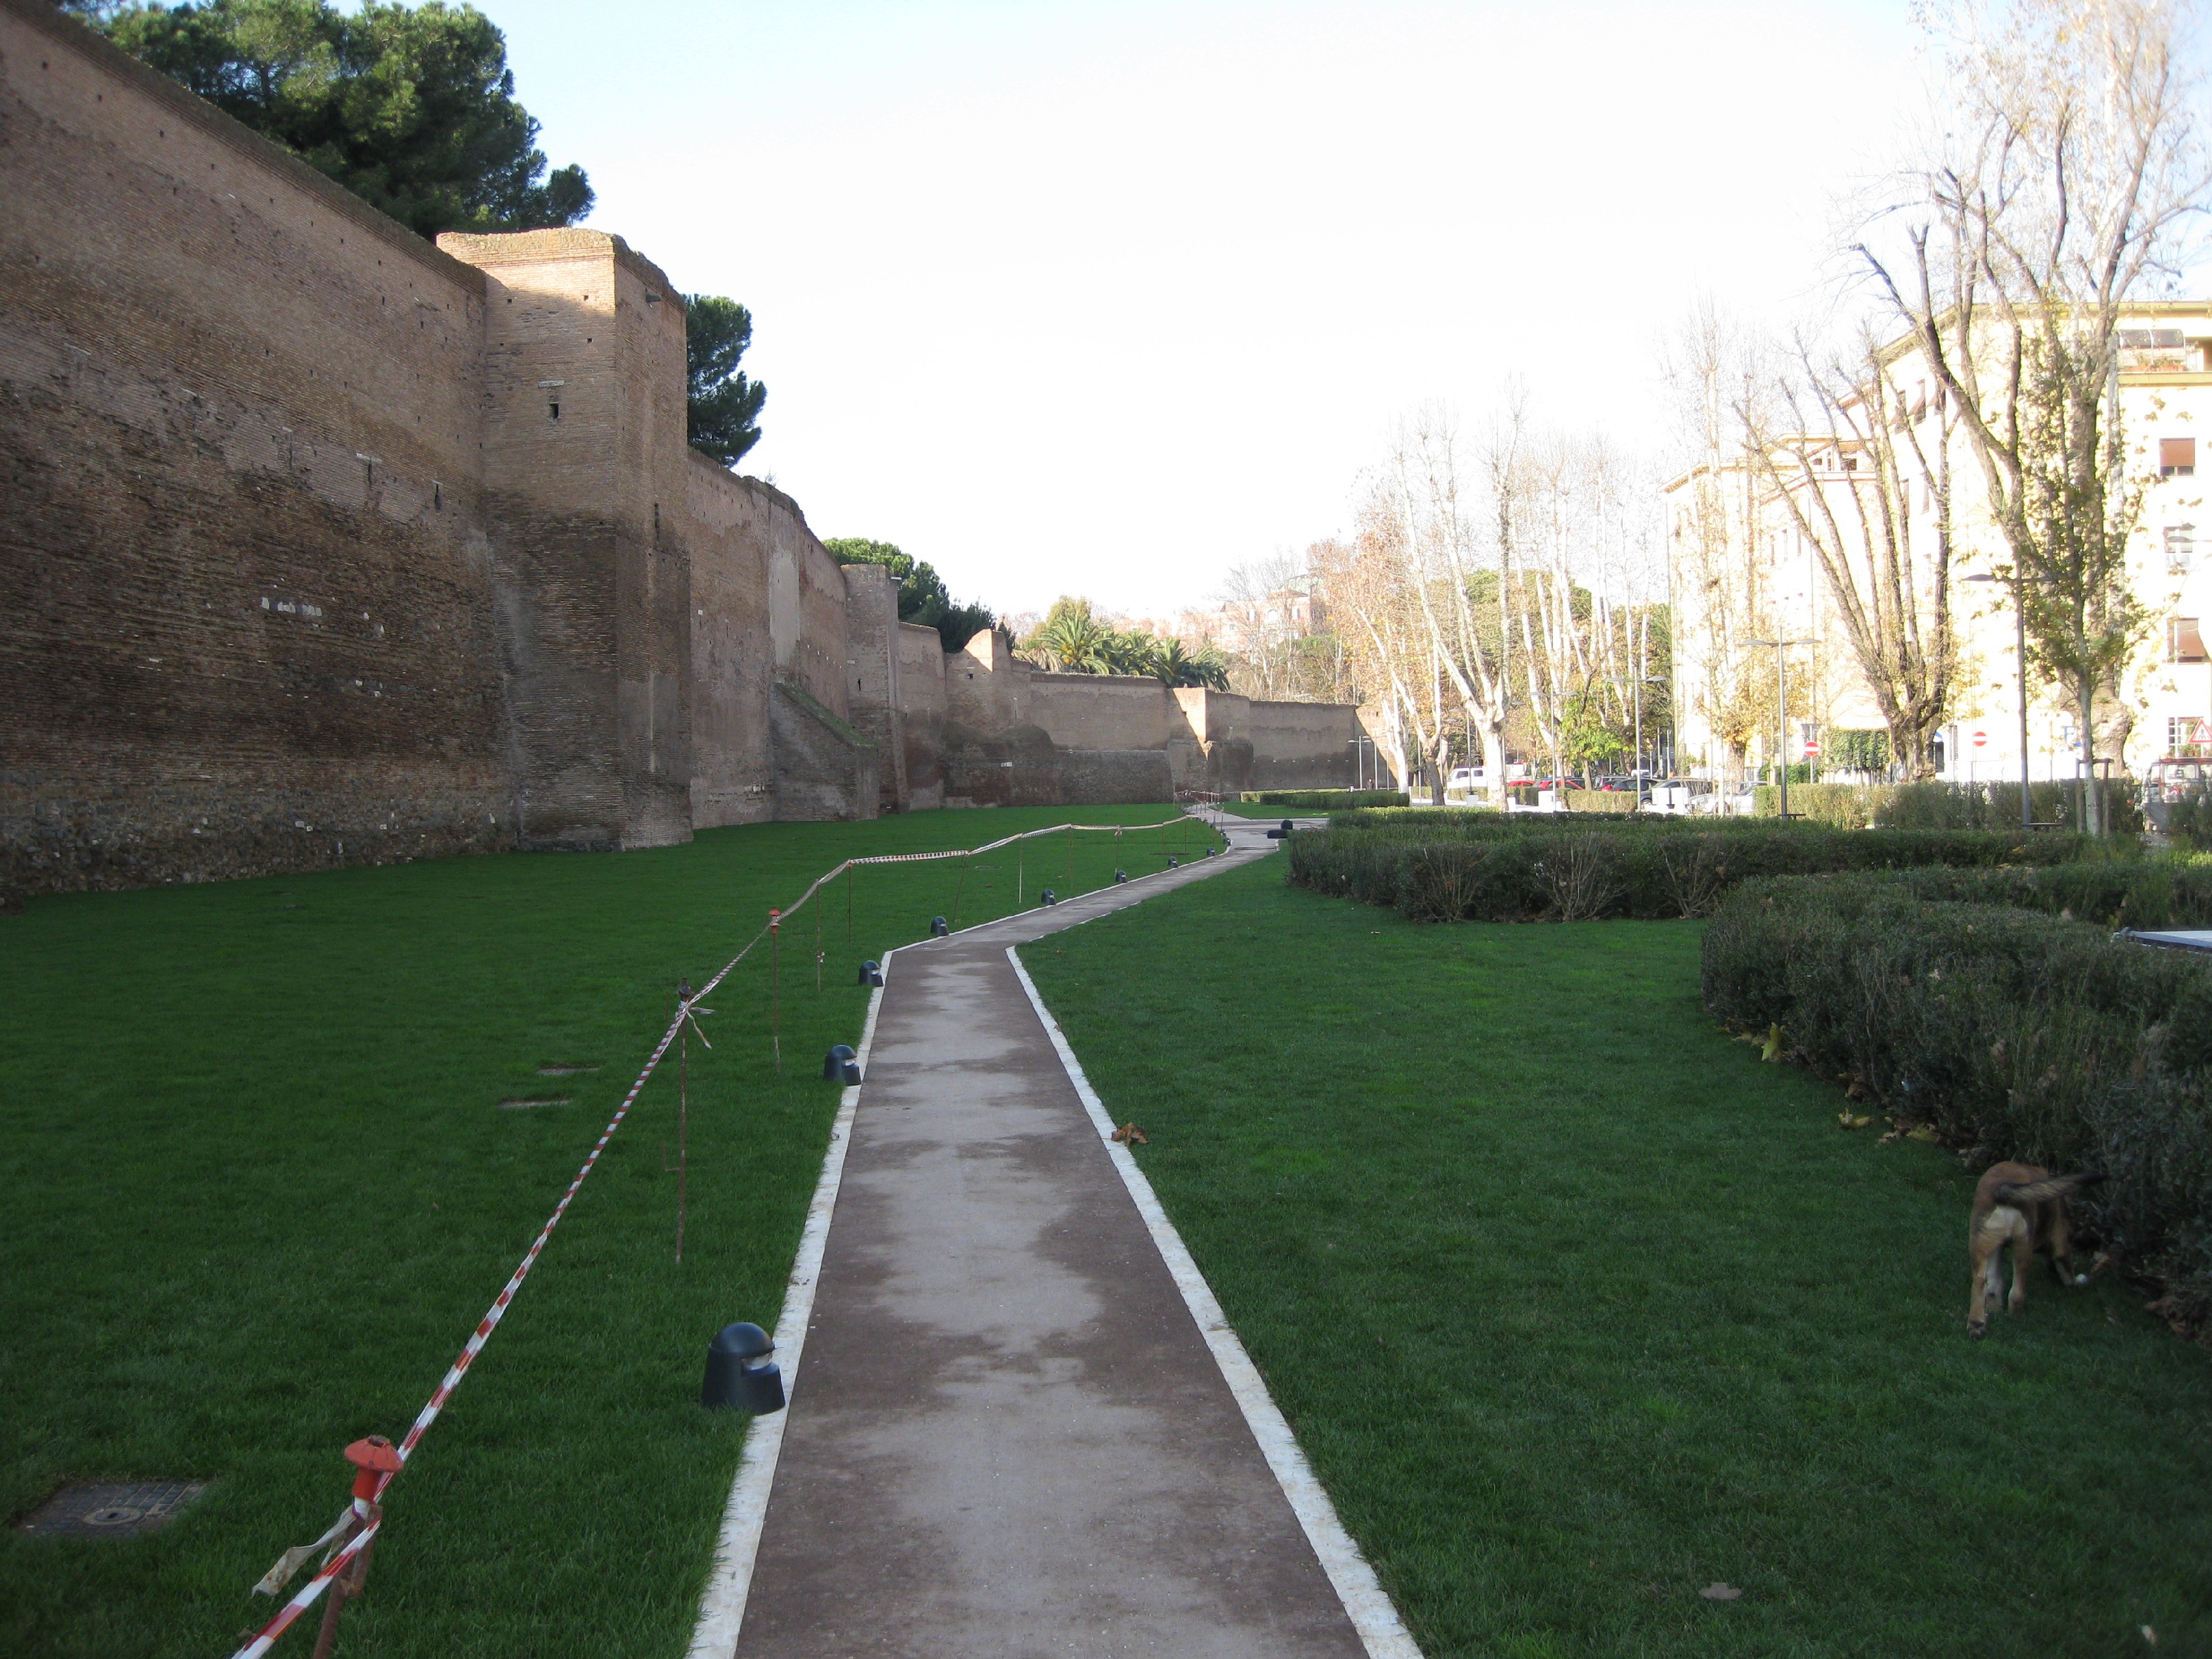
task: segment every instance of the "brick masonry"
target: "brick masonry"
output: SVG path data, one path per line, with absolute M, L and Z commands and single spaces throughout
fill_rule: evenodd
M 662 271 L 615 236 L 587 229 L 422 241 L 39 0 L 0 0 L 0 887 L 38 891 L 198 879 L 510 847 L 629 848 L 686 840 L 695 827 L 990 801 L 1163 798 L 1174 786 L 1349 780 L 1353 711 L 1224 700 L 1138 681 L 1034 674 L 990 633 L 948 655 L 929 631 L 901 625 L 883 571 L 839 568 L 788 497 L 709 463 L 684 442 L 684 303 Z

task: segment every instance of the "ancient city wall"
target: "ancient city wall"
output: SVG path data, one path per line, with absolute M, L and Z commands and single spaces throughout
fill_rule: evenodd
M 1170 690 L 1157 680 L 1133 677 L 1037 673 L 1029 676 L 1030 720 L 1060 747 L 1079 749 L 1164 749 L 1169 739 L 1175 705 Z
M 902 769 L 906 793 L 902 809 L 917 810 L 943 807 L 945 792 L 940 760 L 947 707 L 947 673 L 965 660 L 965 654 L 947 654 L 936 628 L 902 623 L 896 628 L 898 735 L 902 752 Z
M 686 443 L 684 302 L 661 271 L 614 235 L 580 229 L 422 241 L 40 0 L 0 0 L 0 888 L 46 889 L 211 877 L 514 845 L 619 849 L 684 840 L 696 827 L 957 804 L 1164 799 L 1178 782 L 1237 787 L 1260 765 L 1320 776 L 1335 715 L 1235 713 L 1146 680 L 1035 673 L 992 631 L 946 654 L 935 631 L 897 622 L 896 584 L 878 567 L 840 568 L 787 496 L 711 464 Z
M 683 306 L 665 275 L 614 237 L 592 230 L 546 230 L 501 236 L 444 235 L 439 246 L 485 272 L 482 462 L 507 687 L 520 836 L 525 845 L 607 847 L 667 845 L 691 833 L 688 680 L 691 637 L 686 516 L 691 471 L 684 439 Z
M 477 476 L 484 281 L 174 87 L 44 8 L 15 0 L 0 13 L 0 880 L 31 885 L 153 880 L 508 844 L 514 832 L 485 516 Z
M 1356 709 L 1348 705 L 1255 700 L 1249 703 L 1247 729 L 1254 753 L 1249 789 L 1343 788 L 1355 765 L 1353 740 L 1364 732 Z

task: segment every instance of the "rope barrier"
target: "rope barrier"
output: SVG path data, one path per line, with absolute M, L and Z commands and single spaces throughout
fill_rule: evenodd
M 356 1485 L 356 1496 L 330 1529 L 313 1543 L 288 1550 L 253 1589 L 274 1596 L 316 1550 L 331 1545 L 330 1558 L 260 1631 L 234 1652 L 231 1659 L 258 1659 L 351 1567 L 366 1562 L 363 1553 L 381 1527 L 378 1502 L 436 1419 L 501 1321 L 562 1218 L 656 1070 L 691 1017 L 693 1008 L 721 985 L 752 951 L 834 880 L 858 867 L 968 858 L 1042 835 L 1082 831 L 1121 833 L 1164 828 L 1189 821 L 1186 814 L 1158 823 L 1132 826 L 1069 824 L 1018 833 L 972 849 L 865 857 L 846 860 L 811 883 L 794 904 L 770 913 L 771 920 L 696 991 L 681 998 L 676 1013 L 553 1211 L 396 1449 L 386 1449 L 390 1466 Z

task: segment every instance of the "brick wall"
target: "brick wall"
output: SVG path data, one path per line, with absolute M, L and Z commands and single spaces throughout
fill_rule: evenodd
M 161 880 L 502 845 L 514 835 L 484 506 L 477 481 L 483 280 L 43 6 L 13 0 L 0 10 L 0 881 L 45 887 Z

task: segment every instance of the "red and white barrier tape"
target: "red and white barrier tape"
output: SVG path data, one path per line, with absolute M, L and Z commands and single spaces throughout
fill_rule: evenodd
M 258 1659 L 268 1652 L 276 1641 L 325 1592 L 337 1575 L 347 1568 L 375 1536 L 381 1523 L 372 1523 L 356 1534 L 282 1607 L 275 1617 L 247 1644 L 237 1650 L 234 1659 Z
M 617 1108 L 521 1260 L 396 1449 L 402 1466 L 438 1416 L 498 1325 L 568 1209 L 679 1032 L 692 1007 L 716 988 L 769 933 L 764 927 L 684 1003 L 663 1034 Z M 974 849 L 905 855 L 884 855 L 848 860 L 814 881 L 797 902 L 780 914 L 785 923 L 831 880 L 858 865 L 900 863 L 970 857 L 1028 839 L 1070 830 L 1143 830 L 1166 827 L 1184 820 L 1179 817 L 1157 824 L 1136 826 L 1065 825 L 1018 833 Z M 372 1524 L 349 1541 L 233 1659 L 258 1659 L 325 1589 L 338 1571 L 352 1561 L 378 1529 Z M 380 1498 L 396 1475 L 397 1470 L 379 1475 L 372 1501 Z

